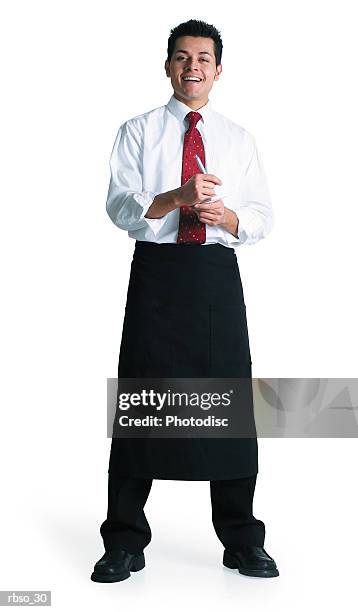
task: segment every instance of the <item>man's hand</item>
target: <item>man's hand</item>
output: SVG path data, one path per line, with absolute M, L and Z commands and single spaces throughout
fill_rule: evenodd
M 200 221 L 209 225 L 220 225 L 224 223 L 226 219 L 225 212 L 226 209 L 222 200 L 218 200 L 211 204 L 202 203 L 194 205 L 194 209 Z
M 230 209 L 225 207 L 222 200 L 219 200 L 211 204 L 206 204 L 202 203 L 194 205 L 193 209 L 194 209 L 200 221 L 212 226 L 220 225 L 230 233 L 236 237 L 237 235 L 239 222 L 236 213 Z
M 195 174 L 183 185 L 176 190 L 177 200 L 177 206 L 179 207 L 184 205 L 193 206 L 215 195 L 215 190 L 214 192 L 215 185 L 221 185 L 222 181 L 214 175 L 210 174 Z

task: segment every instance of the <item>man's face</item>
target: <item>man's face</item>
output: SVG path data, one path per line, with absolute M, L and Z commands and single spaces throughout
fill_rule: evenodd
M 208 95 L 213 85 L 214 81 L 219 79 L 222 68 L 220 63 L 217 67 L 215 60 L 214 43 L 213 39 L 201 37 L 183 36 L 176 40 L 175 48 L 172 56 L 170 62 L 165 61 L 165 68 L 167 76 L 171 78 L 171 83 L 174 90 L 175 97 L 192 108 L 195 109 L 206 104 L 208 100 Z M 194 77 L 201 80 L 185 80 L 189 77 Z

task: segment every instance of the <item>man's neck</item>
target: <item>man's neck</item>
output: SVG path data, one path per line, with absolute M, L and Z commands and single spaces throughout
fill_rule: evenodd
M 194 111 L 198 110 L 204 106 L 208 103 L 208 98 L 205 100 L 186 100 L 182 99 L 176 95 L 175 91 L 174 93 L 174 97 L 178 100 L 183 103 Z

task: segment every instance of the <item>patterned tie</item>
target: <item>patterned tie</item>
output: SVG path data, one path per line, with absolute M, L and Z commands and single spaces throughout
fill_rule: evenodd
M 193 175 L 200 172 L 195 156 L 197 153 L 205 167 L 205 155 L 203 143 L 201 135 L 196 126 L 197 123 L 202 117 L 200 113 L 192 111 L 187 114 L 186 118 L 189 122 L 189 127 L 185 134 L 183 151 L 182 168 L 181 185 L 188 181 Z M 185 244 L 192 243 L 201 244 L 206 242 L 206 227 L 205 223 L 200 222 L 195 212 L 191 206 L 183 205 L 180 209 L 179 225 L 177 239 L 177 243 Z

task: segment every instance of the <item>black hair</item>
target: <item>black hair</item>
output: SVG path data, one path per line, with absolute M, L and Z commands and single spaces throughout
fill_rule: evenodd
M 216 66 L 221 63 L 223 45 L 220 33 L 214 26 L 203 21 L 191 19 L 191 20 L 182 23 L 170 30 L 170 35 L 168 39 L 167 56 L 167 60 L 169 63 L 174 51 L 176 40 L 183 36 L 188 36 L 212 38 L 214 42 L 215 57 L 216 61 Z

